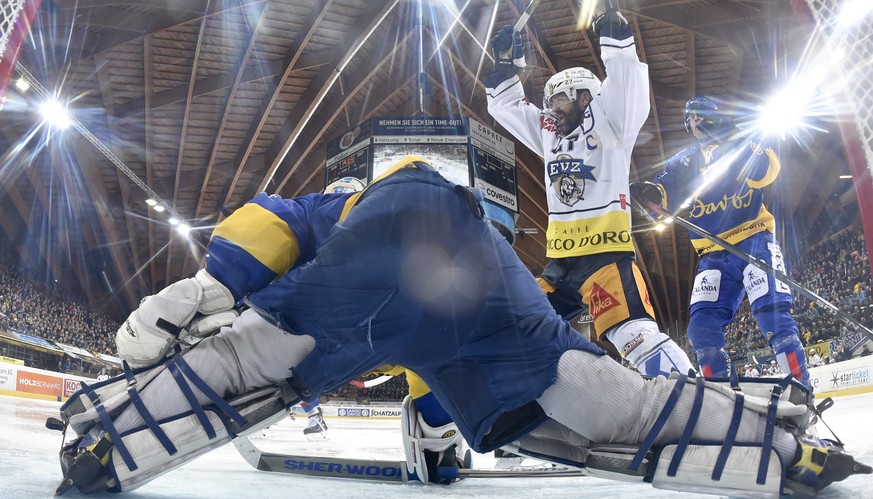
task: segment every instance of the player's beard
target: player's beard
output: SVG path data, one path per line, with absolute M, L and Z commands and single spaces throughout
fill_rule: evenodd
M 573 101 L 572 109 L 568 114 L 560 113 L 556 113 L 558 117 L 558 121 L 559 131 L 562 136 L 567 136 L 578 127 L 581 125 L 584 118 L 584 110 L 580 109 L 580 105 L 578 101 Z

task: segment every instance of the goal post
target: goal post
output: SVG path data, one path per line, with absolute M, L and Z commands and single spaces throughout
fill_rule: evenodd
M 0 0 L 0 109 L 5 101 L 6 89 L 14 73 L 15 63 L 23 45 L 30 32 L 32 23 L 40 4 L 40 0 Z

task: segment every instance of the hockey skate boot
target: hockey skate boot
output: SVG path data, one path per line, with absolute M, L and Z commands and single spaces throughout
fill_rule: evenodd
M 108 435 L 96 426 L 88 434 L 75 440 L 62 448 L 60 455 L 63 478 L 56 491 L 55 495 L 62 495 L 75 486 L 84 494 L 105 491 L 114 485 L 114 481 L 108 468 L 109 461 L 113 445 Z
M 494 449 L 494 456 L 496 459 L 495 468 L 500 469 L 519 469 L 522 465 L 523 457 L 513 453 L 499 449 Z
M 308 421 L 308 426 L 302 431 L 309 441 L 327 440 L 327 431 L 328 427 L 324 421 L 322 408 L 318 407 L 317 412 L 309 416 Z
M 787 485 L 796 496 L 815 496 L 820 490 L 834 482 L 841 481 L 854 474 L 871 474 L 873 470 L 870 466 L 857 462 L 850 454 L 846 453 L 842 446 L 833 441 L 806 436 L 797 437 L 798 445 L 797 456 L 798 460 L 787 472 Z

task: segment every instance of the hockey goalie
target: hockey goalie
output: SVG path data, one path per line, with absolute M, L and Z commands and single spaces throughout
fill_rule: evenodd
M 648 482 L 659 488 L 771 498 L 787 492 L 815 495 L 820 489 L 854 474 L 872 472 L 837 444 L 804 434 L 811 414 L 808 394 L 790 379 L 755 390 L 735 390 L 685 373 L 647 379 L 613 361 L 554 312 L 541 288 L 483 212 L 480 192 L 447 182 L 423 159 L 410 155 L 358 192 L 313 194 L 289 199 L 261 194 L 220 223 L 211 236 L 205 268 L 145 299 L 120 328 L 115 339 L 127 368 L 122 376 L 81 388 L 62 406 L 61 415 L 68 437 L 60 453 L 63 478 L 58 494 L 76 486 L 81 492 L 130 491 L 208 451 L 287 416 L 288 406 L 308 400 L 384 365 L 402 365 L 418 373 L 451 418 L 454 431 L 408 431 L 424 450 L 435 454 L 434 462 L 465 440 L 474 451 L 485 452 L 500 448 L 574 465 L 594 475 Z M 426 481 L 447 481 L 437 472 Z

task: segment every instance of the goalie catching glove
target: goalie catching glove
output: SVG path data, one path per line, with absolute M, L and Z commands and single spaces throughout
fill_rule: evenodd
M 233 308 L 235 301 L 230 290 L 208 273 L 204 268 L 192 277 L 175 282 L 155 295 L 147 296 L 116 332 L 116 343 L 120 357 L 136 368 L 153 365 L 172 352 L 177 343 L 192 345 L 201 339 L 232 323 L 238 315 Z
M 460 476 L 459 469 L 470 467 L 471 459 L 470 451 L 466 447 L 466 443 L 454 422 L 435 428 L 427 424 L 416 408 L 413 397 L 407 394 L 402 405 L 402 434 L 409 478 L 417 481 L 447 484 L 457 480 Z

